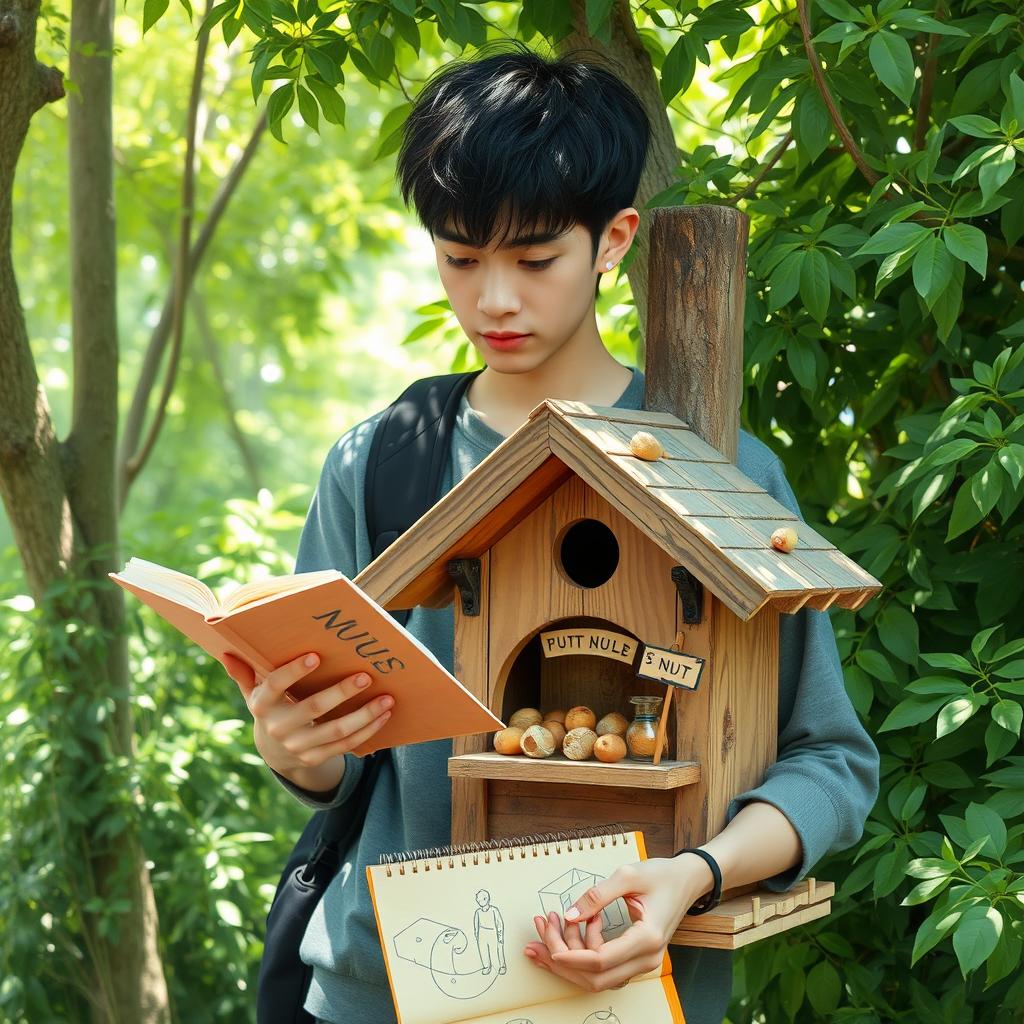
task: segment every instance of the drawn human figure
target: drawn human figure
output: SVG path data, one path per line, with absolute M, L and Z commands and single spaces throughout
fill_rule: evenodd
M 474 913 L 473 928 L 482 965 L 482 975 L 489 975 L 496 963 L 499 975 L 504 975 L 507 970 L 504 952 L 504 925 L 500 910 L 491 904 L 489 891 L 481 889 L 476 894 L 477 909 Z

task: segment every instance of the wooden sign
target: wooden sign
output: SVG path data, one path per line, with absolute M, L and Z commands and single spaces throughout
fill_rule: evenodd
M 673 650 L 644 644 L 637 673 L 638 676 L 689 690 L 696 690 L 702 674 L 705 659 Z
M 606 657 L 632 664 L 636 656 L 638 642 L 631 636 L 601 629 L 578 628 L 549 631 L 540 633 L 542 647 L 545 657 L 551 658 L 572 654 L 581 654 Z

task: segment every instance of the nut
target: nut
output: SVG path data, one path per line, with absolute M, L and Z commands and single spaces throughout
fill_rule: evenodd
M 626 744 L 622 737 L 613 733 L 608 733 L 598 737 L 594 745 L 593 754 L 598 760 L 607 763 L 614 763 L 620 761 L 626 756 L 627 750 Z
M 509 725 L 524 730 L 533 725 L 542 723 L 542 716 L 539 710 L 532 708 L 523 708 L 514 712 L 509 721 Z
M 524 731 L 516 727 L 508 727 L 495 733 L 493 742 L 494 748 L 499 754 L 508 755 L 515 755 L 521 752 L 520 742 Z
M 596 726 L 596 731 L 599 736 L 603 736 L 607 734 L 613 734 L 624 738 L 629 723 L 626 718 L 619 712 L 611 712 L 600 719 Z
M 543 712 L 543 722 L 556 721 L 564 726 L 566 713 L 564 710 L 558 709 Z
M 564 723 L 567 731 L 568 732 L 578 728 L 585 728 L 592 730 L 595 728 L 597 719 L 593 710 L 586 706 L 577 706 L 570 709 L 566 714 Z
M 648 461 L 655 461 L 664 454 L 664 449 L 659 440 L 647 431 L 638 431 L 633 434 L 629 444 L 631 453 L 638 458 Z
M 563 742 L 563 752 L 568 759 L 579 761 L 589 759 L 592 755 L 595 743 L 598 737 L 596 733 L 590 728 L 579 727 L 571 730 L 567 733 Z
M 555 743 L 553 735 L 548 729 L 541 725 L 533 725 L 524 732 L 520 740 L 520 747 L 523 753 L 530 757 L 537 758 L 549 757 L 555 750 Z
M 774 548 L 785 553 L 789 553 L 796 547 L 798 538 L 795 530 L 789 527 L 782 527 L 774 531 L 771 535 L 771 543 Z
M 566 730 L 563 724 L 556 720 L 545 720 L 542 724 L 543 728 L 547 729 L 553 737 L 556 748 L 561 748 L 561 746 L 566 734 Z

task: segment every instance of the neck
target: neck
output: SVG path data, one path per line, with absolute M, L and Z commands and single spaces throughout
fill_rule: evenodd
M 489 365 L 473 383 L 468 399 L 475 410 L 499 430 L 511 424 L 524 422 L 534 408 L 548 398 L 580 402 L 600 406 L 610 406 L 618 400 L 630 381 L 631 371 L 607 352 L 593 319 L 554 354 L 534 369 L 518 373 L 500 372 Z

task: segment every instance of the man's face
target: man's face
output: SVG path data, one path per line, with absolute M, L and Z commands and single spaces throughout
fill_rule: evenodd
M 452 239 L 458 234 L 450 228 L 434 236 L 438 272 L 456 318 L 486 364 L 499 372 L 520 373 L 536 369 L 582 330 L 593 313 L 598 266 L 591 259 L 591 238 L 588 230 L 579 223 L 556 238 L 546 238 L 539 233 L 505 239 L 500 249 L 496 237 L 483 250 Z M 485 336 L 493 332 L 520 335 L 504 342 Z

